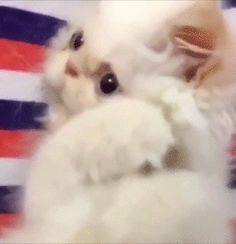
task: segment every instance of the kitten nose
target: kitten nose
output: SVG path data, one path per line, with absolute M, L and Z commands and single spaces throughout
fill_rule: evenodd
M 65 74 L 69 75 L 73 77 L 78 77 L 79 75 L 79 73 L 76 67 L 69 61 L 67 61 L 65 68 Z

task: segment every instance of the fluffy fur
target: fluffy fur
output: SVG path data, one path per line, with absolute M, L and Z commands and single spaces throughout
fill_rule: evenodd
M 79 26 L 74 26 L 61 33 L 57 42 L 64 48 L 53 44 L 54 48 L 50 53 L 46 68 L 45 77 L 50 91 L 55 95 L 51 96 L 52 106 L 52 111 L 49 124 L 51 128 L 56 128 L 62 124 L 72 115 L 97 104 L 107 98 L 99 90 L 99 84 L 102 74 L 96 76 L 92 75 L 105 63 L 110 65 L 110 70 L 118 77 L 122 93 L 130 93 L 135 85 L 135 80 L 148 74 L 154 74 L 161 77 L 170 76 L 182 79 L 186 86 L 191 86 L 195 93 L 195 98 L 199 107 L 211 121 L 214 133 L 227 145 L 235 126 L 235 85 L 234 81 L 236 76 L 234 67 L 235 47 L 232 35 L 216 1 L 199 1 L 184 1 L 177 7 L 175 1 L 137 2 L 129 1 L 123 2 L 113 1 L 109 4 L 105 1 L 100 4 L 87 22 L 86 21 Z M 85 42 L 78 51 L 70 50 L 68 43 L 73 32 L 83 29 Z M 73 77 L 65 73 L 65 68 L 69 61 L 79 72 L 78 77 Z M 142 19 L 138 16 L 142 11 Z
M 99 106 L 82 113 L 66 124 L 44 143 L 36 158 L 29 179 L 26 190 L 25 215 L 25 227 L 12 239 L 7 242 L 67 242 L 112 242 L 116 241 L 125 242 L 184 242 L 199 243 L 226 242 L 230 237 L 227 223 L 229 219 L 227 201 L 227 193 L 224 185 L 226 178 L 226 158 L 223 150 L 209 131 L 207 122 L 198 110 L 193 98 L 191 90 L 187 89 L 175 80 L 169 79 L 162 80 L 167 86 L 163 90 L 143 89 L 137 101 L 135 97 L 131 99 L 119 97 L 110 99 Z M 169 151 L 180 146 L 185 154 L 179 159 L 181 163 L 175 164 L 176 158 L 168 159 Z M 142 175 L 143 169 L 147 162 L 152 165 L 150 175 Z M 139 208 L 144 208 L 142 215 Z M 175 170 L 181 166 L 185 169 Z M 196 218 L 200 218 L 196 226 Z
M 25 208 L 25 219 L 23 227 L 4 242 L 29 243 L 74 242 L 78 243 L 105 242 L 153 242 L 157 243 L 170 242 L 186 242 L 197 243 L 228 242 L 230 236 L 228 226 L 229 219 L 227 201 L 227 193 L 223 183 L 225 179 L 224 163 L 226 158 L 223 151 L 209 132 L 208 124 L 204 123 L 198 128 L 189 123 L 185 113 L 170 107 L 162 98 L 153 105 L 144 101 L 119 97 L 112 99 L 93 109 L 84 112 L 67 123 L 44 143 L 35 158 L 26 189 Z M 165 163 L 171 162 L 165 158 L 172 148 L 179 145 L 180 141 L 186 152 L 186 160 L 183 169 L 175 169 L 176 165 L 169 164 L 168 171 Z M 197 112 L 192 116 L 200 116 Z M 176 111 L 180 117 L 174 116 Z
M 224 43 L 228 43 L 227 35 L 222 42 L 219 35 L 213 35 L 217 43 L 203 46 L 190 37 L 188 27 L 186 32 L 187 17 L 190 13 L 195 17 L 191 25 L 198 34 L 209 37 L 216 25 L 225 30 L 220 14 L 212 1 L 186 1 L 176 7 L 176 1 L 136 2 L 102 2 L 97 12 L 90 21 L 83 24 L 85 43 L 78 51 L 69 50 L 68 43 L 70 31 L 66 30 L 65 44 L 56 46 L 48 60 L 45 78 L 49 89 L 53 94 L 54 110 L 57 114 L 50 123 L 53 129 L 57 128 L 45 141 L 35 156 L 26 187 L 25 208 L 25 219 L 22 227 L 2 242 L 29 243 L 75 242 L 85 243 L 97 242 L 184 243 L 228 243 L 230 239 L 228 224 L 229 219 L 227 190 L 225 186 L 227 159 L 224 148 L 211 130 L 211 125 L 208 120 L 209 106 L 202 107 L 202 89 L 207 95 L 206 103 L 223 104 L 222 94 L 227 94 L 226 87 L 219 96 L 210 89 L 218 85 L 218 79 L 226 66 L 217 69 L 214 85 L 206 70 L 219 59 L 225 64 L 228 55 L 220 51 Z M 107 72 L 116 74 L 119 82 L 119 89 L 106 97 L 99 88 L 100 81 Z M 78 71 L 77 77 L 66 74 L 64 69 L 69 65 Z M 206 29 L 202 26 L 205 22 L 203 17 L 213 17 Z M 187 71 L 194 67 L 194 71 L 190 76 Z M 144 14 L 143 18 L 139 18 L 139 12 Z M 200 55 L 200 60 L 195 58 L 195 54 Z

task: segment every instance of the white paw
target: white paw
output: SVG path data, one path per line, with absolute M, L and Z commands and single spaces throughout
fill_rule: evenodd
M 158 106 L 162 106 L 168 114 L 170 120 L 174 122 L 178 125 L 184 125 L 189 124 L 197 128 L 202 129 L 206 127 L 206 121 L 204 117 L 200 111 L 192 90 L 184 84 L 182 80 L 176 78 L 165 76 L 155 75 L 151 75 L 145 78 L 140 77 L 135 80 L 135 84 L 133 86 L 133 95 L 142 97 Z
M 169 113 L 172 120 L 176 122 L 178 124 L 188 124 L 195 127 L 196 128 L 202 129 L 206 127 L 206 120 L 203 115 L 200 111 L 194 99 L 193 95 L 190 91 L 178 89 L 178 87 L 173 87 L 171 88 L 162 93 L 161 100 L 168 106 L 170 113 Z
M 159 108 L 140 101 L 116 98 L 94 109 L 89 110 L 78 116 L 64 127 L 64 129 L 56 136 L 56 140 L 63 140 L 62 151 L 66 151 L 70 160 L 76 167 L 82 179 L 96 182 L 109 180 L 109 179 L 136 172 L 140 170 L 149 170 L 150 166 L 154 168 L 162 168 L 162 160 L 167 150 L 173 142 L 173 139 L 170 127 Z

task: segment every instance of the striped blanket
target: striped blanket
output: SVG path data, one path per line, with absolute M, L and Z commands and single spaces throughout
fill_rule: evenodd
M 0 6 L 0 139 L 0 233 L 4 226 L 12 224 L 17 218 L 16 213 L 20 212 L 20 197 L 22 194 L 22 188 L 29 163 L 29 158 L 32 151 L 42 132 L 42 125 L 38 118 L 44 114 L 48 105 L 42 102 L 41 82 L 41 77 L 42 65 L 48 41 L 65 22 L 60 18 L 48 15 L 27 10 L 32 8 L 29 4 L 25 3 L 24 10 L 10 6 Z M 12 5 L 19 3 L 9 2 Z M 47 11 L 51 9 L 44 7 Z
M 25 176 L 29 162 L 28 158 L 40 137 L 43 128 L 38 118 L 44 114 L 47 108 L 47 104 L 43 103 L 40 83 L 42 66 L 48 41 L 66 21 L 65 21 L 71 14 L 75 10 L 74 5 L 79 5 L 79 2 L 67 1 L 61 1 L 56 3 L 53 1 L 0 1 L 0 139 L 0 233 L 4 227 L 14 224 L 20 211 L 20 196 L 22 196 L 22 192 Z M 231 187 L 236 188 L 236 170 L 232 168 L 232 174 Z M 232 151 L 236 159 L 236 143 Z

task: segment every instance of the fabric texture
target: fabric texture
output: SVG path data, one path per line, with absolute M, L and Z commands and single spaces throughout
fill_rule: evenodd
M 42 102 L 41 79 L 42 65 L 49 40 L 57 31 L 62 26 L 66 23 L 66 17 L 63 13 L 65 8 L 59 6 L 55 9 L 55 4 L 38 1 L 0 1 L 0 105 L 0 209 L 0 232 L 6 227 L 13 224 L 17 221 L 20 210 L 20 200 L 23 194 L 23 187 L 26 173 L 30 162 L 29 158 L 43 131 L 43 127 L 40 119 L 47 110 L 47 104 Z M 67 7 L 68 11 L 73 7 L 68 3 Z

